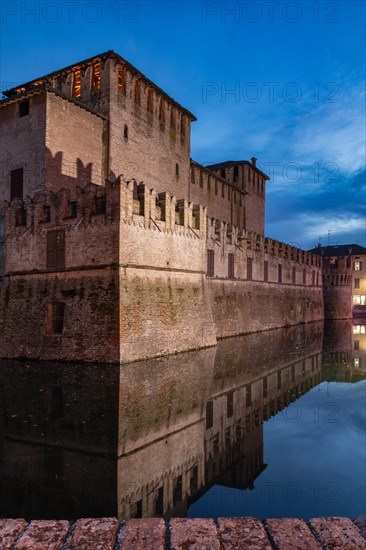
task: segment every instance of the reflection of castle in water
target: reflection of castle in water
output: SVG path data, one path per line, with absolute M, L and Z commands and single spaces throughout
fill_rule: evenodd
M 121 366 L 97 365 L 34 364 L 7 361 L 1 363 L 1 401 L 0 516 L 74 517 L 92 515 L 117 515 L 121 518 L 161 515 L 185 515 L 189 505 L 215 484 L 245 489 L 252 488 L 255 480 L 265 467 L 263 460 L 263 422 L 321 381 L 323 330 L 319 323 L 299 326 L 221 341 L 218 347 L 161 359 Z

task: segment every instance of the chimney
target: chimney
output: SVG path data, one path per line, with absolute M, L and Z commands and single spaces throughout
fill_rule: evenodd
M 256 167 L 256 164 L 257 158 L 253 157 L 251 158 L 251 162 L 254 167 Z

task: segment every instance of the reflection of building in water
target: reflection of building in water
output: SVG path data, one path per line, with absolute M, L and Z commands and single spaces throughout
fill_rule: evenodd
M 323 379 L 329 381 L 343 381 L 356 382 L 365 377 L 366 369 L 366 324 L 354 324 L 359 321 L 355 319 L 352 321 L 334 321 L 326 324 L 324 333 L 323 356 Z
M 218 347 L 161 359 L 122 366 L 45 364 L 3 362 L 0 371 L 0 392 L 1 404 L 0 515 L 21 515 L 27 517 L 77 517 L 91 515 L 117 515 L 121 517 L 186 515 L 188 505 L 215 483 L 249 489 L 263 469 L 263 421 L 280 410 L 320 381 L 322 334 L 322 326 L 311 324 L 221 341 Z
M 362 324 L 354 324 L 352 328 L 352 363 L 353 371 L 355 374 L 359 373 L 364 375 L 366 372 L 366 323 Z
M 163 359 L 148 363 L 142 377 L 137 365 L 132 365 L 130 371 L 123 373 L 127 380 L 132 381 L 123 400 L 127 405 L 127 421 L 137 425 L 127 425 L 123 434 L 129 451 L 120 457 L 118 471 L 119 516 L 125 518 L 153 515 L 185 515 L 187 506 L 205 492 L 215 483 L 247 489 L 253 486 L 254 481 L 263 470 L 263 421 L 276 413 L 320 381 L 322 333 L 322 327 L 317 324 L 221 341 L 216 351 L 216 357 L 208 376 L 208 368 L 195 358 L 193 364 L 185 368 L 186 377 L 178 392 L 172 385 L 163 397 L 161 393 L 161 380 L 156 380 L 155 375 L 161 371 Z M 186 412 L 185 427 L 181 429 L 174 419 L 177 411 Z M 135 395 L 139 395 L 138 420 L 131 414 L 130 401 L 136 406 Z M 160 423 L 154 413 L 153 402 L 159 407 Z M 147 424 L 141 423 L 141 414 L 146 416 Z M 170 368 L 171 377 L 172 360 L 164 361 Z M 131 442 L 129 434 L 140 434 Z M 198 403 L 197 411 L 192 409 L 192 402 Z M 175 377 L 180 370 L 174 367 Z M 123 382 L 120 388 L 128 388 Z M 198 400 L 197 393 L 201 386 Z

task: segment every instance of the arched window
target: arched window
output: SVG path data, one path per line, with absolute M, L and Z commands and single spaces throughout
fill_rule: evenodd
M 98 61 L 94 63 L 93 62 L 92 74 L 91 91 L 96 91 L 100 90 L 101 78 L 101 69 L 100 62 Z
M 147 111 L 152 114 L 153 114 L 153 91 L 150 87 L 150 89 L 148 89 L 147 98 Z
M 124 94 L 126 94 L 126 82 L 125 71 L 124 67 L 121 62 L 118 66 L 118 92 Z
M 160 98 L 159 107 L 159 121 L 163 124 L 165 124 L 165 106 L 163 98 Z
M 170 126 L 171 130 L 175 131 L 176 129 L 176 116 L 175 111 L 172 107 L 171 109 Z
M 134 100 L 137 105 L 141 105 L 141 83 L 139 79 L 138 78 L 135 80 L 134 95 Z

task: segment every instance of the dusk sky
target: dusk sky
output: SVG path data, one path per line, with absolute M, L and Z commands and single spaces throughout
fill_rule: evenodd
M 299 0 L 294 2 L 279 1 L 218 2 L 174 1 L 32 1 L 20 2 L 3 0 L 1 4 L 1 86 L 3 90 L 110 49 L 117 51 L 176 100 L 194 113 L 198 119 L 192 126 L 192 159 L 205 164 L 258 157 L 258 167 L 271 176 L 267 189 L 266 214 L 266 235 L 303 248 L 311 248 L 321 239 L 322 244 L 358 243 L 365 246 L 365 2 L 356 0 L 328 1 Z

